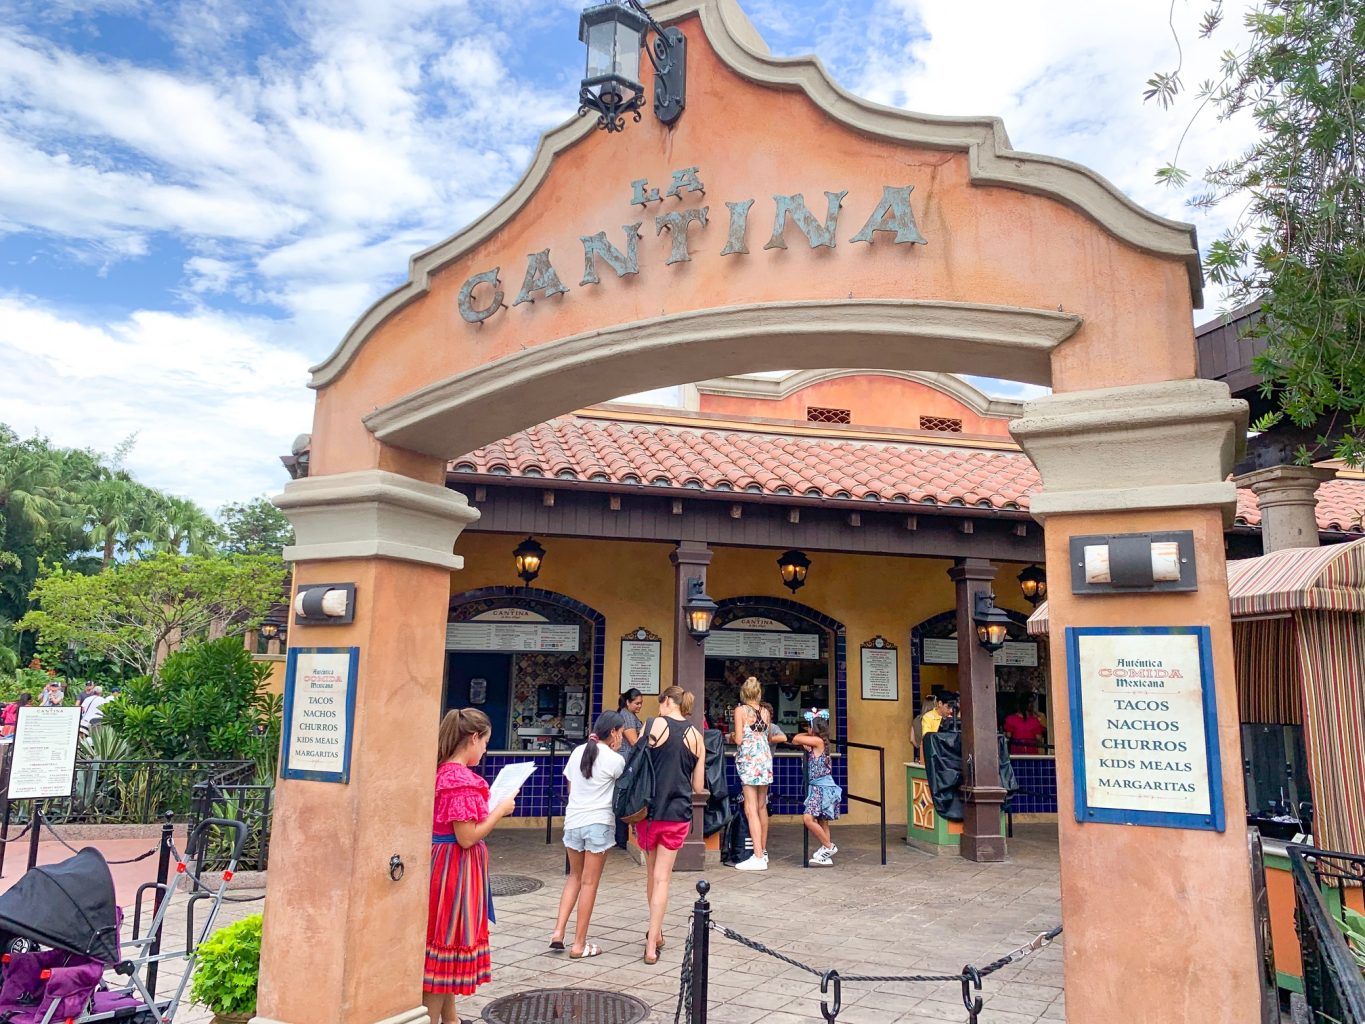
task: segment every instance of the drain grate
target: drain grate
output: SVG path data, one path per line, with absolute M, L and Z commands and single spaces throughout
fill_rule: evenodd
M 544 883 L 540 880 L 530 876 L 510 874 L 499 874 L 494 873 L 490 877 L 493 896 L 504 897 L 522 895 L 531 893 L 543 888 Z
M 615 992 L 586 989 L 557 989 L 526 992 L 503 997 L 485 1006 L 483 1013 L 489 1024 L 636 1024 L 646 1019 L 650 1010 L 645 1003 L 635 997 Z

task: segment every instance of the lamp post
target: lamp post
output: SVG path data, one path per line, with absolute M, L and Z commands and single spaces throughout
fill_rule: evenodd
M 794 593 L 805 584 L 808 571 L 812 563 L 809 557 L 801 551 L 793 549 L 783 553 L 777 560 L 783 584 Z
M 1036 565 L 1031 565 L 1018 574 L 1017 579 L 1024 597 L 1032 606 L 1036 607 L 1047 598 L 1047 582 L 1046 573 Z
M 592 111 L 598 115 L 598 127 L 612 133 L 624 130 L 627 113 L 640 122 L 645 93 L 640 82 L 639 52 L 643 45 L 655 71 L 654 112 L 661 122 L 672 125 L 680 117 L 685 105 L 686 38 L 679 29 L 661 27 L 638 0 L 611 0 L 584 9 L 580 22 L 580 40 L 587 45 L 585 76 L 581 82 L 579 116 Z M 656 38 L 645 44 L 645 32 L 652 31 Z
M 973 615 L 978 641 L 981 647 L 987 651 L 993 653 L 1002 649 L 1007 638 L 1011 620 L 1005 612 L 995 607 L 993 594 L 987 591 L 976 593 Z
M 533 537 L 529 536 L 513 552 L 516 571 L 519 578 L 529 587 L 539 574 L 546 551 Z

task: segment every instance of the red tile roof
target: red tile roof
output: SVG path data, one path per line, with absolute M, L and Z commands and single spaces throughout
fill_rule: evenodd
M 704 424 L 636 422 L 565 417 L 546 422 L 451 462 L 452 472 L 597 482 L 607 484 L 870 501 L 887 504 L 977 507 L 1003 511 L 1028 511 L 1030 494 L 1040 486 L 1036 470 L 1021 452 L 943 446 L 923 441 L 777 434 Z M 1325 484 L 1319 492 L 1318 518 L 1321 529 L 1364 533 L 1360 519 L 1365 510 L 1365 481 L 1337 480 Z M 1237 523 L 1260 525 L 1255 496 L 1239 490 Z

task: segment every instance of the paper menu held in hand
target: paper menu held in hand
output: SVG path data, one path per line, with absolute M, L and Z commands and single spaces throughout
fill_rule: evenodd
M 516 794 L 537 768 L 536 762 L 531 761 L 509 764 L 502 768 L 490 787 L 489 802 L 490 810 L 497 807 L 502 801 Z

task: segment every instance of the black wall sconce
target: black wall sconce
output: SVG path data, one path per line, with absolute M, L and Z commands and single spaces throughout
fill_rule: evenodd
M 513 551 L 516 571 L 519 578 L 529 587 L 539 574 L 546 551 L 533 537 L 529 536 Z
M 988 652 L 993 653 L 1002 649 L 1008 636 L 1008 631 L 1012 622 L 1007 613 L 995 607 L 993 594 L 989 592 L 978 592 L 975 596 L 973 617 L 980 646 Z
M 1032 606 L 1036 607 L 1047 598 L 1047 580 L 1046 573 L 1036 565 L 1031 565 L 1018 574 L 1017 579 L 1023 595 Z
M 688 595 L 683 607 L 688 633 L 700 643 L 710 634 L 715 615 L 718 610 L 718 604 L 705 593 L 704 582 L 701 577 L 688 577 Z
M 661 27 L 638 0 L 612 0 L 584 9 L 580 23 L 580 38 L 587 46 L 586 72 L 580 88 L 580 116 L 592 111 L 598 115 L 598 127 L 614 133 L 625 129 L 625 115 L 630 114 L 639 123 L 644 100 L 639 71 L 639 52 L 643 45 L 655 70 L 654 111 L 661 122 L 671 125 L 678 120 L 685 106 L 686 80 L 686 38 L 679 29 Z M 653 31 L 655 38 L 645 43 L 645 32 Z
M 812 563 L 809 557 L 801 551 L 792 549 L 783 553 L 777 560 L 783 584 L 794 593 L 805 584 L 808 571 Z

